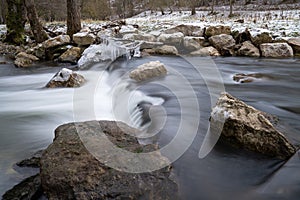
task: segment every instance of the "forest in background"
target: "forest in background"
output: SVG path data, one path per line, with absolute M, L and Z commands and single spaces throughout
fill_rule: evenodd
M 114 20 L 114 19 L 130 17 L 146 10 L 159 11 L 163 13 L 166 12 L 171 12 L 175 10 L 190 10 L 194 13 L 197 8 L 210 8 L 216 6 L 242 5 L 247 5 L 251 4 L 260 5 L 279 5 L 289 3 L 298 3 L 300 0 L 219 0 L 221 1 L 213 0 L 76 0 L 81 10 L 81 19 L 104 20 Z M 67 16 L 66 7 L 66 0 L 34 0 L 38 15 L 43 21 L 65 21 Z M 0 24 L 6 24 L 7 6 L 7 0 L 0 0 L 1 4 L 0 9 Z

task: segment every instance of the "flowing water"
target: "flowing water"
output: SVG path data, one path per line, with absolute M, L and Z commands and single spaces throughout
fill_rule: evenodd
M 210 97 L 217 95 L 218 90 L 214 90 L 220 83 L 224 83 L 226 91 L 255 107 L 266 112 L 276 115 L 279 119 L 278 128 L 287 135 L 294 144 L 300 143 L 300 76 L 300 60 L 294 59 L 283 59 L 217 58 L 213 60 L 202 58 L 197 58 L 196 62 L 202 63 L 200 71 L 207 71 L 215 63 L 223 79 L 217 78 L 217 74 L 200 73 L 184 59 L 179 57 L 145 57 L 147 58 L 129 60 L 119 59 L 109 66 L 105 63 L 96 64 L 90 68 L 79 72 L 86 77 L 87 82 L 82 88 L 74 89 L 45 89 L 45 85 L 62 66 L 55 66 L 49 67 L 48 63 L 29 69 L 17 69 L 11 64 L 0 64 L 0 195 L 25 177 L 35 173 L 35 170 L 23 169 L 18 168 L 15 163 L 31 155 L 38 150 L 46 148 L 52 141 L 54 129 L 63 123 L 96 119 L 121 120 L 133 126 L 152 132 L 163 127 L 161 131 L 152 137 L 142 141 L 159 143 L 161 147 L 167 146 L 173 139 L 180 129 L 183 120 L 185 126 L 175 148 L 180 149 L 187 144 L 191 144 L 188 149 L 178 156 L 165 152 L 168 157 L 175 160 L 173 165 L 175 177 L 179 184 L 182 199 L 280 199 L 298 199 L 300 194 L 300 157 L 298 152 L 287 162 L 268 158 L 252 153 L 231 148 L 222 143 L 218 142 L 211 152 L 203 158 L 199 158 L 199 152 L 209 124 L 209 118 L 212 105 Z M 167 66 L 169 72 L 167 77 L 139 84 L 135 83 L 128 78 L 128 71 L 133 68 L 145 62 L 159 60 Z M 250 73 L 259 74 L 260 78 L 250 83 L 237 83 L 232 80 L 233 75 L 238 73 Z M 190 134 L 196 125 L 195 139 Z M 195 97 L 199 108 L 195 110 Z M 0 56 L 0 61 L 6 59 Z

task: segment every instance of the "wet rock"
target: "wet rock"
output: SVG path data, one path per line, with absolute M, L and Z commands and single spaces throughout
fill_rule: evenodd
M 247 83 L 252 82 L 259 79 L 273 79 L 273 77 L 269 75 L 265 74 L 257 73 L 246 74 L 242 73 L 238 73 L 233 76 L 233 80 L 240 83 Z
M 40 44 L 36 45 L 36 46 L 32 48 L 32 54 L 39 58 L 40 59 L 45 59 L 46 57 L 45 48 L 43 44 Z
M 132 71 L 131 70 L 129 77 L 137 81 L 145 81 L 151 79 L 155 77 L 164 76 L 167 74 L 167 70 L 164 65 L 164 64 L 158 61 L 151 61 L 153 62 L 146 63 L 137 67 L 138 68 Z
M 178 51 L 176 47 L 174 46 L 167 45 L 163 45 L 163 46 L 152 49 L 144 49 L 143 52 L 144 53 L 151 55 L 153 54 L 166 55 L 178 55 Z
M 289 159 L 296 151 L 295 147 L 291 144 L 285 136 L 277 130 L 274 127 L 267 118 L 264 113 L 248 105 L 227 93 L 223 93 L 219 99 L 211 114 L 211 124 L 212 130 L 221 130 L 221 139 L 233 146 L 243 148 L 269 156 L 281 159 Z
M 168 29 L 163 32 L 166 34 L 172 34 L 180 32 L 184 34 L 184 36 L 191 36 L 202 37 L 203 35 L 204 30 L 200 27 L 199 26 L 187 25 L 182 24 L 177 26 L 176 26 Z
M 36 175 L 31 177 L 30 177 L 22 181 L 22 182 L 15 186 L 4 194 L 2 198 L 2 200 L 24 200 L 39 199 L 42 195 L 43 194 L 41 184 L 41 180 L 39 174 Z
M 140 47 L 141 50 L 146 49 L 151 49 L 160 47 L 164 45 L 162 42 L 151 42 L 143 41 L 143 42 Z
M 157 40 L 160 42 L 165 43 L 163 44 L 177 45 L 181 45 L 183 41 L 184 35 L 183 33 L 179 32 L 175 33 L 169 34 L 161 34 L 158 38 Z
M 298 38 L 291 38 L 287 40 L 289 41 L 287 41 L 289 45 L 293 48 L 294 53 L 296 56 L 300 56 L 300 37 L 296 37 Z
M 205 32 L 205 36 L 208 37 L 214 36 L 216 35 L 225 34 L 230 35 L 231 33 L 231 28 L 228 26 L 219 25 L 217 26 L 210 26 L 207 28 L 206 28 Z
M 260 47 L 261 44 L 266 43 L 271 43 L 273 41 L 272 37 L 269 32 L 255 33 L 251 32 L 250 35 L 251 33 L 251 41 L 256 47 Z
M 270 57 L 274 58 L 287 57 L 292 57 L 293 55 L 293 50 L 291 46 L 290 46 L 286 43 L 264 43 L 266 44 L 261 44 L 260 47 L 262 54 L 263 57 Z
M 237 31 L 233 31 L 232 34 L 232 35 L 235 40 L 237 44 L 240 44 L 247 41 L 251 41 L 251 35 L 248 29 L 246 27 L 245 31 L 241 32 Z
M 71 48 L 64 52 L 58 59 L 61 63 L 62 62 L 77 63 L 77 62 L 81 56 L 81 48 L 77 47 L 71 47 Z
M 243 42 L 241 47 L 238 51 L 237 54 L 240 56 L 258 57 L 260 57 L 260 52 L 258 48 L 253 45 L 250 41 L 245 41 L 247 42 Z
M 221 34 L 220 35 L 216 35 L 209 38 L 210 43 L 219 51 L 221 55 L 225 56 L 229 56 L 234 54 L 234 53 L 233 49 L 236 43 L 235 42 L 235 41 L 231 35 Z
M 46 87 L 49 88 L 69 87 L 72 88 L 79 87 L 86 82 L 83 76 L 71 70 L 64 68 L 58 72 L 47 84 Z
M 127 34 L 123 36 L 123 39 L 125 40 L 129 40 L 136 41 L 134 40 L 142 41 L 151 42 L 155 42 L 156 40 L 155 36 L 151 34 L 147 34 L 143 33 L 145 34 Z
M 40 166 L 40 159 L 42 155 L 43 151 L 44 150 L 41 150 L 37 152 L 30 158 L 25 159 L 17 163 L 16 165 L 20 167 L 24 167 L 39 168 Z
M 202 46 L 203 42 L 205 42 L 205 38 L 203 37 L 197 37 L 188 36 L 184 37 L 184 39 L 183 44 L 186 49 L 190 51 L 194 51 L 200 49 Z
M 207 47 L 205 47 L 198 50 L 190 53 L 191 55 L 204 56 L 219 56 L 221 55 L 216 48 L 215 48 L 211 46 Z
M 94 43 L 96 39 L 96 36 L 94 34 L 87 32 L 80 32 L 73 35 L 73 41 L 77 44 L 81 46 L 83 46 L 90 45 Z
M 102 163 L 102 159 L 97 160 L 87 149 L 83 144 L 82 140 L 98 149 L 101 138 L 97 139 L 100 133 L 104 134 L 117 148 L 138 154 L 156 150 L 157 145 L 148 145 L 144 146 L 139 144 L 136 138 L 132 136 L 137 130 L 131 128 L 120 122 L 97 121 L 90 121 L 92 122 L 74 123 L 63 125 L 57 128 L 55 132 L 55 138 L 53 142 L 44 153 L 41 160 L 41 180 L 43 189 L 46 196 L 50 199 L 64 200 L 67 199 L 156 199 L 160 200 L 167 199 L 176 199 L 177 191 L 177 185 L 169 178 L 170 174 L 170 166 L 156 171 L 136 174 L 119 171 L 109 167 Z M 126 162 L 135 163 L 136 161 L 130 160 L 126 157 L 119 156 L 115 158 L 119 162 Z M 108 155 L 104 155 L 103 160 L 112 159 L 113 152 L 107 152 Z M 156 154 L 158 161 L 165 162 L 165 158 Z M 133 164 L 138 165 L 139 163 Z
M 70 43 L 70 41 L 71 41 L 69 36 L 67 35 L 59 35 L 59 36 L 52 38 L 49 39 L 43 42 L 43 47 L 44 45 L 45 49 L 47 49 L 55 47 L 64 45 Z
M 21 67 L 24 68 L 32 66 L 32 65 L 34 62 L 39 60 L 40 59 L 35 56 L 30 54 L 24 53 L 26 52 L 22 52 L 18 54 L 17 53 L 16 60 L 15 59 L 14 63 L 17 67 Z

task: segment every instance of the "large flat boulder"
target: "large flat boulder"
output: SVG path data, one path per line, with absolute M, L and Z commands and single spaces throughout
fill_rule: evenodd
M 120 122 L 100 121 L 90 121 L 92 122 L 72 123 L 60 126 L 55 131 L 55 138 L 53 142 L 44 152 L 41 159 L 41 177 L 42 187 L 49 200 L 86 199 L 156 199 L 160 200 L 169 199 L 177 199 L 177 184 L 169 178 L 171 167 L 166 167 L 156 171 L 141 173 L 129 173 L 121 170 L 119 171 L 106 165 L 110 159 L 115 159 L 120 162 L 124 161 L 137 165 L 134 160 L 128 160 L 128 158 L 120 156 L 114 157 L 114 152 L 107 152 L 108 155 L 102 159 L 97 159 L 87 149 L 86 144 L 95 145 L 95 149 L 104 148 L 103 146 L 99 146 L 98 136 L 102 133 L 117 148 L 124 151 L 140 154 L 157 150 L 157 145 L 140 145 L 135 137 L 131 135 L 138 131 Z M 160 159 L 164 162 L 166 158 L 157 154 L 157 159 Z
M 204 42 L 205 42 L 205 38 L 204 37 L 200 37 L 186 36 L 183 41 L 183 45 L 187 50 L 191 51 L 195 51 L 201 48 Z
M 291 144 L 285 136 L 277 130 L 275 128 L 269 120 L 268 115 L 248 105 L 227 93 L 223 93 L 219 99 L 211 114 L 211 124 L 212 130 L 221 130 L 221 139 L 227 142 L 231 145 L 237 147 L 260 153 L 271 157 L 275 157 L 281 159 L 289 159 L 296 151 L 295 147 Z
M 94 34 L 87 32 L 79 32 L 73 35 L 73 41 L 77 44 L 81 46 L 83 46 L 90 45 L 94 43 L 96 39 L 96 36 Z
M 82 52 L 80 47 L 72 47 L 70 48 L 61 55 L 58 59 L 58 61 L 62 62 L 77 63 L 77 62 L 80 58 L 81 56 L 81 52 Z
M 63 68 L 57 73 L 55 75 L 47 84 L 46 87 L 49 88 L 56 88 L 65 87 L 74 88 L 82 86 L 85 82 L 85 80 L 83 76 L 69 69 L 65 68 Z
M 156 42 L 156 37 L 154 35 L 146 33 L 132 33 L 130 34 L 125 34 L 123 37 L 124 40 L 128 40 L 137 41 L 135 40 L 141 41 L 152 42 Z
M 70 43 L 71 39 L 70 40 L 70 36 L 66 35 L 61 35 L 57 36 L 53 38 L 51 38 L 43 42 L 43 45 L 45 49 L 47 49 L 55 47 L 64 45 L 68 43 Z
M 138 81 L 145 81 L 156 77 L 163 76 L 167 74 L 167 70 L 163 63 L 162 63 L 158 61 L 152 61 L 139 66 L 134 70 L 130 72 L 130 78 L 135 80 Z
M 251 37 L 251 42 L 257 47 L 258 47 L 262 44 L 266 43 L 270 43 L 274 40 L 273 39 L 270 33 L 268 32 L 250 32 L 251 36 L 250 39 Z
M 221 55 L 226 56 L 233 55 L 234 53 L 233 49 L 236 44 L 236 43 L 232 36 L 231 35 L 223 34 L 219 34 L 221 35 L 216 35 L 209 38 L 209 42 L 219 51 Z
M 263 57 L 282 58 L 280 57 L 292 57 L 293 55 L 293 50 L 291 46 L 290 46 L 286 43 L 264 43 L 266 44 L 261 44 L 260 47 L 262 54 Z
M 162 45 L 164 46 L 160 46 L 152 49 L 144 49 L 143 52 L 144 53 L 152 55 L 152 54 L 156 55 L 154 54 L 163 55 L 177 55 L 179 54 L 177 48 L 175 46 L 167 45 Z

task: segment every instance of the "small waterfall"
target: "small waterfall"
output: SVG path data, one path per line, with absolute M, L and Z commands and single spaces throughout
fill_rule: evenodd
M 115 61 L 118 57 L 125 56 L 129 59 L 133 57 L 140 57 L 140 46 L 143 42 L 135 42 L 124 40 L 119 40 L 107 37 L 102 37 L 104 38 L 101 38 L 103 42 L 99 45 L 92 45 L 83 52 L 82 56 L 78 62 L 78 64 L 80 68 L 84 68 L 90 64 L 106 61 L 111 61 L 111 62 Z

